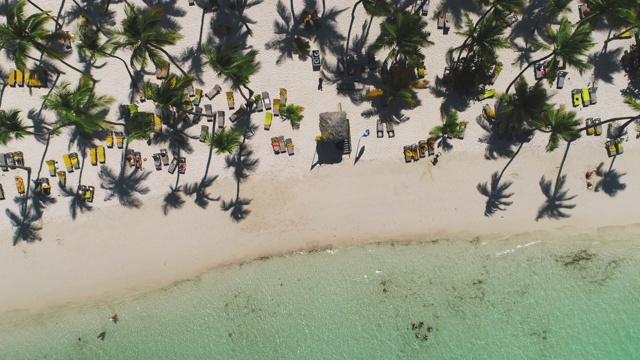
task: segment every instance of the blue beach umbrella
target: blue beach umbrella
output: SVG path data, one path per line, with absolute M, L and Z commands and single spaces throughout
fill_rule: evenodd
M 370 130 L 368 129 L 366 129 L 363 135 L 361 136 L 366 137 L 370 135 Z

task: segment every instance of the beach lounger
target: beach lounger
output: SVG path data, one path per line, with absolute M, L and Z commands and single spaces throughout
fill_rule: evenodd
M 29 78 L 27 82 L 27 86 L 39 88 L 48 86 L 47 85 L 47 76 L 46 71 L 42 69 L 34 69 L 36 70 L 31 70 L 29 73 Z
M 426 69 L 424 65 L 424 62 L 423 62 L 418 66 L 417 71 L 417 77 L 421 79 L 425 77 L 425 73 Z
M 597 118 L 595 119 L 594 119 L 593 123 L 595 127 L 595 134 L 593 135 L 599 136 L 602 134 L 603 130 L 601 122 L 601 118 Z
M 231 92 L 226 92 L 226 96 L 229 109 L 231 110 L 235 109 L 235 105 L 233 93 Z
M 154 130 L 157 133 L 162 133 L 163 127 L 162 121 L 160 117 L 159 116 L 154 114 L 150 114 L 151 117 L 153 118 Z
M 199 137 L 200 142 L 205 142 L 207 135 L 209 132 L 209 127 L 206 125 L 202 125 L 201 128 L 200 139 Z
M 583 106 L 586 107 L 590 105 L 591 101 L 590 95 L 589 88 L 586 87 L 582 89 L 582 98 Z
M 11 69 L 9 73 L 8 80 L 8 85 L 12 87 L 15 87 L 16 85 L 16 71 L 15 69 Z
M 378 119 L 377 122 L 377 138 L 383 138 L 384 134 L 384 129 L 383 124 L 381 119 Z
M 287 90 L 283 88 L 281 88 L 279 89 L 280 93 L 280 103 L 282 106 L 286 105 L 288 99 Z
M 264 129 L 265 130 L 269 130 L 271 126 L 272 122 L 272 115 L 274 115 L 270 112 L 266 112 L 265 114 Z
M 195 106 L 194 109 L 194 111 L 198 114 L 194 115 L 193 114 L 192 122 L 195 124 L 197 124 L 201 119 L 202 108 L 198 106 Z
M 404 158 L 406 163 L 410 163 L 412 161 L 413 157 L 413 152 L 411 149 L 411 145 L 407 145 L 403 147 Z
M 98 162 L 102 164 L 104 164 L 106 160 L 105 148 L 102 146 L 98 146 L 97 150 L 98 156 Z
M 419 157 L 421 158 L 425 158 L 427 153 L 427 141 L 425 140 L 420 140 L 418 143 Z
M 63 157 L 63 161 L 68 172 L 70 173 L 74 171 L 74 169 L 69 154 L 64 154 Z
M 624 152 L 623 144 L 621 139 L 617 139 L 615 142 L 616 152 L 618 156 Z
M 107 135 L 105 141 L 106 139 L 106 144 L 108 148 L 113 148 L 114 138 L 113 132 L 112 131 L 108 131 Z
M 497 92 L 495 89 L 491 89 L 484 91 L 484 93 L 479 95 L 478 94 L 477 100 L 480 101 L 485 100 L 483 99 L 491 98 L 495 96 Z
M 79 185 L 77 194 L 80 199 L 90 203 L 93 202 L 94 197 L 95 193 L 95 188 L 96 187 L 92 186 Z
M 164 167 L 169 165 L 169 158 L 167 149 L 161 149 L 160 151 L 160 155 L 162 159 Z
M 66 185 L 66 172 L 64 171 L 59 171 L 58 170 L 57 175 L 59 179 L 59 182 L 60 186 L 65 187 Z
M 444 11 L 440 11 L 437 23 L 437 28 L 439 29 L 443 29 L 445 21 L 445 15 Z
M 186 158 L 184 157 L 180 157 L 179 160 L 178 166 L 178 170 L 179 174 L 185 174 L 186 172 Z
M 511 26 L 517 22 L 519 20 L 517 14 L 513 13 L 510 14 L 505 17 L 505 24 L 506 22 L 507 26 Z
M 568 74 L 568 72 L 564 71 L 560 71 L 558 72 L 557 83 L 557 89 L 562 89 L 564 86 L 565 81 L 566 77 Z
M 411 147 L 413 158 L 414 161 L 418 161 L 420 158 L 419 149 L 417 144 L 412 144 Z
M 200 103 L 202 98 L 203 90 L 199 88 L 198 87 L 195 91 L 195 95 L 194 97 L 193 104 L 194 106 L 198 106 Z
M 2 184 L 0 184 L 0 200 L 5 200 L 5 196 L 3 186 L 2 188 Z
M 580 4 L 578 8 L 579 10 L 579 15 L 580 19 L 583 19 L 585 15 L 585 10 L 589 11 L 587 10 L 589 9 L 587 5 L 588 4 Z
M 278 116 L 280 115 L 279 111 L 280 105 L 280 99 L 274 99 L 273 102 L 273 114 L 274 116 Z
M 117 148 L 122 149 L 124 144 L 124 134 L 121 132 L 116 131 L 114 134 L 115 135 Z
M 77 153 L 74 152 L 69 154 L 70 159 L 73 166 L 76 170 L 80 169 L 80 162 Z
M 286 147 L 285 140 L 284 136 L 279 136 L 278 139 L 279 146 L 280 148 L 280 152 L 282 153 L 286 152 Z
M 430 138 L 427 139 L 427 148 L 428 156 L 431 156 L 435 154 L 435 142 L 436 142 L 435 138 L 430 137 Z
M 422 9 L 419 9 L 421 13 L 422 16 L 424 16 L 428 15 L 429 6 L 430 4 L 430 0 L 428 0 L 423 4 Z M 418 4 L 420 4 L 422 0 L 417 0 L 418 2 Z
M 452 14 L 450 10 L 447 10 L 446 15 L 445 13 L 444 30 L 445 35 L 451 27 L 452 19 Z
M 2 171 L 8 171 L 9 169 L 6 162 L 5 155 L 4 153 L 0 153 L 0 169 L 2 169 Z
M 223 111 L 217 111 L 216 120 L 218 129 L 219 128 L 224 128 L 225 124 L 225 112 Z
M 607 150 L 608 157 L 612 157 L 616 155 L 617 155 L 617 150 L 615 142 L 616 141 L 610 140 L 605 143 L 605 146 Z
M 93 166 L 97 166 L 98 159 L 97 158 L 97 149 L 93 147 L 91 148 L 90 149 L 90 159 L 91 163 Z
M 194 6 L 195 4 L 195 0 L 189 0 L 188 3 L 189 1 L 189 6 Z
M 217 95 L 221 92 L 222 88 L 218 85 L 216 84 L 205 96 L 210 100 L 211 100 Z
M 285 141 L 287 152 L 289 156 L 291 156 L 295 154 L 294 143 L 293 143 L 291 138 L 287 138 Z
M 594 125 L 593 118 L 588 118 L 585 120 L 586 130 L 586 134 L 589 135 L 594 135 L 595 131 L 595 127 L 592 125 Z
M 22 152 L 20 151 L 15 151 L 14 153 L 13 151 L 13 156 L 15 165 L 20 166 L 24 166 L 24 157 Z
M 15 162 L 13 153 L 6 153 L 5 155 L 4 153 L 4 158 L 6 166 L 7 166 L 11 169 L 14 169 L 15 167 Z
M 46 165 L 47 163 L 50 174 L 51 177 L 55 177 L 56 175 L 56 164 L 54 160 L 46 160 Z
M 210 104 L 206 104 L 204 107 L 207 120 L 207 122 L 212 122 L 213 120 L 213 114 L 212 107 Z
M 535 64 L 534 69 L 535 75 L 535 79 L 536 81 L 541 79 L 545 77 L 546 76 L 546 72 L 544 69 L 544 64 L 540 62 Z
M 195 95 L 195 87 L 191 83 L 187 88 L 188 97 L 194 97 Z
M 495 112 L 492 106 L 488 104 L 485 104 L 483 107 L 483 115 L 484 115 L 486 119 L 490 120 L 495 119 Z
M 239 109 L 234 112 L 230 117 L 229 120 L 233 123 L 239 118 L 245 114 L 246 108 L 244 105 L 241 105 Z
M 576 107 L 580 105 L 582 101 L 581 98 L 581 90 L 579 89 L 573 89 L 571 93 L 572 94 L 572 98 L 573 106 Z
M 142 169 L 142 160 L 141 153 L 139 152 L 135 152 L 134 155 L 134 163 L 136 168 L 138 169 Z
M 273 137 L 272 139 L 271 137 L 271 142 L 273 150 L 275 154 L 279 154 L 280 152 L 280 150 L 279 141 L 277 137 Z
M 168 172 L 173 175 L 178 165 L 178 158 L 174 157 L 172 160 L 170 166 L 169 164 Z
M 19 194 L 24 194 L 26 189 L 25 190 L 25 186 L 23 178 L 20 176 L 15 176 L 15 182 L 17 190 Z
M 23 87 L 24 85 L 24 74 L 22 70 L 18 69 L 16 69 L 16 83 L 19 87 Z
M 162 169 L 162 158 L 160 154 L 158 153 L 156 153 L 152 155 L 154 162 L 155 169 L 158 171 Z
M 266 92 L 262 92 L 262 99 L 264 103 L 265 109 L 268 111 L 272 109 L 271 101 L 268 92 L 264 91 Z
M 165 64 L 156 65 L 156 78 L 160 80 L 164 79 L 168 76 L 170 68 L 170 63 L 168 62 L 163 63 Z
M 44 195 L 50 195 L 51 193 L 51 186 L 48 178 L 44 177 L 46 178 L 41 178 L 34 182 L 35 184 L 34 193 L 39 196 Z
M 460 134 L 457 138 L 461 140 L 464 139 L 465 134 L 467 125 L 466 123 L 461 123 L 459 127 L 460 133 Z
M 597 87 L 592 87 L 590 88 L 589 89 L 589 93 L 591 100 L 590 99 L 590 104 L 596 104 L 597 102 Z
M 385 122 L 387 133 L 387 134 L 389 138 L 393 138 L 395 135 L 394 126 L 392 122 L 390 121 L 386 122 Z

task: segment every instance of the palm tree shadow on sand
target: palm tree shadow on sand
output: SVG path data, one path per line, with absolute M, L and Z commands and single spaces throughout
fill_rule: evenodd
M 574 199 L 578 195 L 568 196 L 568 190 L 563 190 L 566 180 L 566 175 L 563 175 L 558 178 L 556 186 L 553 186 L 552 180 L 546 180 L 543 175 L 539 183 L 542 192 L 547 199 L 539 209 L 536 218 L 536 222 L 542 218 L 559 219 L 571 217 L 565 210 L 572 209 L 577 205 L 573 204 L 567 204 L 566 202 Z
M 487 198 L 484 215 L 490 217 L 498 211 L 505 211 L 507 207 L 511 205 L 514 202 L 506 200 L 515 194 L 513 192 L 507 193 L 508 188 L 512 185 L 512 181 L 504 182 L 500 185 L 500 175 L 497 171 L 492 174 L 490 182 L 480 183 L 477 185 L 477 189 L 481 194 Z
M 149 188 L 141 184 L 149 177 L 150 173 L 141 170 L 135 169 L 128 174 L 126 170 L 126 161 L 122 158 L 120 169 L 117 173 L 107 166 L 102 165 L 98 174 L 101 181 L 101 188 L 106 190 L 107 194 L 104 200 L 109 201 L 116 197 L 120 204 L 126 207 L 138 208 L 142 205 L 142 201 L 138 198 L 137 194 L 144 195 L 149 192 Z
M 236 198 L 228 201 L 223 201 L 221 204 L 221 209 L 225 211 L 230 211 L 230 216 L 234 221 L 239 222 L 243 220 L 249 215 L 251 211 L 245 207 L 251 203 L 252 199 L 244 198 L 240 198 L 240 183 L 247 179 L 249 175 L 249 172 L 254 172 L 259 162 L 259 159 L 253 157 L 253 152 L 246 144 L 246 137 L 244 143 L 240 146 L 237 152 L 234 156 L 229 156 L 225 159 L 227 168 L 233 168 L 233 173 L 237 184 L 236 193 Z
M 611 197 L 615 197 L 619 192 L 626 189 L 626 184 L 621 183 L 621 177 L 627 174 L 625 173 L 618 173 L 613 167 L 615 157 L 614 157 L 608 170 L 604 172 L 604 162 L 601 162 L 597 167 L 595 172 L 597 176 L 601 177 L 601 180 L 599 180 L 595 187 L 595 191 L 598 192 L 602 191 L 603 192 Z
M 60 186 L 60 191 L 63 196 L 70 198 L 69 207 L 71 217 L 75 220 L 78 214 L 78 212 L 83 213 L 91 211 L 93 208 L 90 204 L 84 200 L 80 199 L 77 194 L 76 190 L 70 187 L 64 187 Z
M 194 203 L 203 209 L 206 209 L 210 201 L 219 201 L 220 197 L 214 198 L 206 190 L 214 183 L 218 176 L 214 176 L 210 177 L 208 174 L 212 158 L 213 152 L 213 148 L 209 146 L 209 151 L 207 163 L 205 167 L 205 172 L 200 182 L 189 184 L 184 185 L 184 193 L 188 196 L 195 195 Z M 170 192 L 168 195 L 172 194 Z
M 14 246 L 21 240 L 23 241 L 30 242 L 41 241 L 42 239 L 39 232 L 43 228 L 38 224 L 42 218 L 37 215 L 29 209 L 23 216 L 8 209 L 5 209 L 5 213 L 10 220 L 12 227 L 15 229 L 12 241 Z
M 481 128 L 486 132 L 479 137 L 478 141 L 482 143 L 486 144 L 484 157 L 488 160 L 495 160 L 499 158 L 512 157 L 514 156 L 515 151 L 513 150 L 514 142 L 499 139 L 491 124 L 481 115 L 477 117 L 476 121 Z

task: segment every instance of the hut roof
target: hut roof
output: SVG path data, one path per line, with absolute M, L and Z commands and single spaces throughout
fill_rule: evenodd
M 325 136 L 326 141 L 335 142 L 341 141 L 347 139 L 349 136 L 349 122 L 346 115 L 346 112 L 325 112 L 319 114 L 320 121 L 319 122 L 319 126 L 322 136 Z

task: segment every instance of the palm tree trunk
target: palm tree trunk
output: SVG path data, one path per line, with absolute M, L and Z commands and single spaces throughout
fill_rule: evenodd
M 154 45 L 150 45 L 152 44 L 148 45 L 152 47 L 155 49 L 159 50 L 164 53 L 167 57 L 180 71 L 184 76 L 188 76 L 188 74 L 182 69 L 168 52 L 161 47 Z
M 515 83 L 522 75 L 528 69 L 533 65 L 545 60 L 549 58 L 553 55 L 553 52 L 539 59 L 533 61 L 529 63 L 528 64 L 511 82 L 507 88 L 505 92 L 507 95 L 511 88 Z
M 467 43 L 471 38 L 477 27 L 480 23 L 490 12 L 494 10 L 495 6 L 496 5 L 493 5 L 482 15 L 474 25 L 474 26 L 471 32 L 471 35 L 468 36 L 460 47 L 460 50 L 458 56 L 456 60 L 456 66 L 458 65 L 457 64 L 460 60 L 463 48 L 467 45 Z
M 33 6 L 41 12 L 44 13 L 56 23 L 56 28 L 61 28 L 62 26 L 54 16 L 48 15 L 46 11 L 41 8 L 31 0 L 27 0 L 27 2 Z
M 351 19 L 346 42 L 345 51 L 344 55 L 348 54 L 349 52 L 349 45 L 352 28 L 355 18 L 355 13 L 357 6 L 364 0 L 359 0 L 354 4 L 351 15 Z
M 628 120 L 622 125 L 621 129 L 625 129 L 628 125 L 637 120 L 640 120 L 640 115 L 632 117 L 621 117 L 613 118 L 605 120 L 600 123 L 602 125 L 616 121 L 621 120 Z M 585 126 L 576 130 L 579 132 L 587 130 L 587 128 L 591 127 L 593 126 Z
M 613 40 L 622 39 L 622 34 L 623 34 L 630 31 L 635 29 L 639 27 L 637 26 L 633 26 L 622 31 L 616 36 L 606 39 L 604 42 L 605 45 L 609 43 L 609 42 Z
M 418 14 L 421 10 L 428 0 L 422 0 L 419 6 L 419 7 L 416 8 L 415 14 Z
M 139 91 L 143 90 L 141 89 L 139 89 L 136 82 L 134 77 L 128 65 L 125 60 L 118 56 L 112 54 L 100 52 L 100 54 L 106 55 L 106 56 L 118 59 L 119 60 L 123 63 L 126 68 L 128 75 L 129 75 L 133 85 Z
M 238 7 L 238 12 L 240 17 L 240 21 L 242 22 L 246 29 L 248 34 L 251 36 L 253 35 L 252 31 L 243 16 L 244 8 L 246 4 L 246 0 L 242 2 L 243 3 L 239 6 Z

